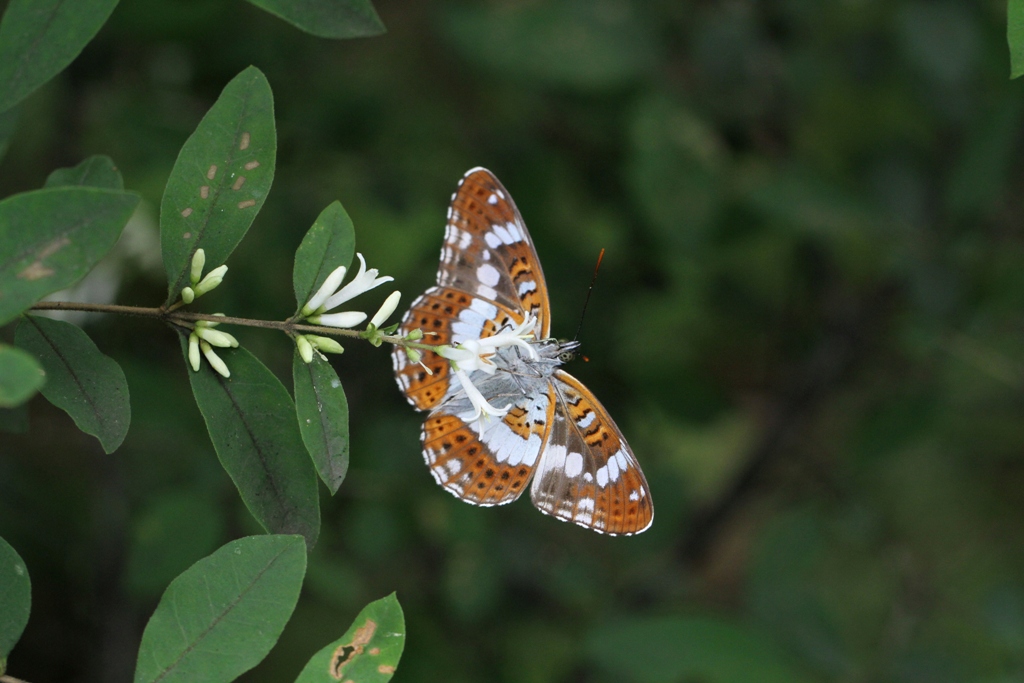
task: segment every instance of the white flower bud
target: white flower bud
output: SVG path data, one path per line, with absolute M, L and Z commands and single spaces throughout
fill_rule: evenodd
M 312 323 L 326 326 L 342 328 L 350 328 L 360 324 L 368 317 L 365 313 L 357 311 L 350 311 L 320 315 L 309 319 Z
M 199 340 L 194 332 L 189 335 L 188 357 L 190 365 L 195 372 L 199 371 L 201 360 L 199 344 Z
M 191 263 L 191 271 L 190 276 L 191 284 L 194 285 L 198 283 L 202 276 L 202 271 L 205 265 L 205 250 L 199 247 L 194 254 Z
M 200 340 L 200 347 L 203 354 L 214 370 L 223 377 L 230 378 L 230 372 L 223 360 L 214 352 L 210 344 L 204 340 Z
M 228 269 L 227 265 L 222 265 L 210 271 L 194 288 L 196 296 L 201 296 L 217 287 L 222 281 Z
M 205 340 L 213 346 L 224 348 L 236 348 L 239 344 L 236 338 L 231 334 L 206 327 L 197 327 L 194 332 L 201 340 Z
M 339 354 L 344 352 L 344 349 L 338 341 L 332 338 L 328 337 L 312 335 L 307 335 L 310 341 L 316 349 L 323 352 Z
M 296 337 L 297 351 L 304 362 L 308 364 L 312 362 L 313 356 L 313 347 L 310 342 L 305 336 L 300 335 Z
M 196 295 L 192 287 L 187 286 L 183 288 L 181 294 L 181 298 L 184 304 L 191 304 L 194 300 Z
M 379 328 L 396 309 L 401 296 L 400 291 L 394 291 L 384 302 L 371 320 L 370 324 Z

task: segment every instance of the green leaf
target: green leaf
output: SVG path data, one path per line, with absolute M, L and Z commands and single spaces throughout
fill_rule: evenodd
M 117 0 L 11 0 L 0 24 L 0 112 L 10 109 L 69 65 L 101 28 L 117 4 Z
M 29 399 L 43 386 L 46 379 L 46 375 L 43 369 L 31 355 L 20 349 L 0 343 L 0 407 L 8 408 L 20 405 Z
M 370 604 L 362 610 L 344 636 L 320 650 L 311 658 L 298 677 L 295 683 L 336 683 L 341 680 L 365 683 L 384 683 L 392 678 L 404 648 L 405 636 L 404 615 L 395 595 L 391 594 Z
M 24 562 L 19 555 L 4 539 L 0 537 L 0 615 L 4 615 L 0 620 L 0 675 L 4 670 L 4 661 L 19 639 L 29 618 L 31 603 L 31 585 L 29 575 Z
M 123 190 L 124 185 L 122 176 L 111 158 L 105 155 L 92 155 L 74 167 L 57 169 L 50 174 L 45 183 L 44 187 L 83 186 L 117 190 Z
M 1016 78 L 1024 74 L 1024 0 L 1008 0 L 1007 38 L 1010 52 L 1011 66 L 1011 78 Z
M 293 274 L 293 285 L 299 310 L 317 291 L 333 270 L 340 266 L 348 268 L 351 264 L 355 248 L 355 236 L 353 224 L 340 202 L 336 201 L 323 210 L 305 236 L 296 252 Z
M 591 633 L 587 645 L 590 660 L 616 678 L 623 681 L 670 682 L 685 680 L 699 680 L 711 683 L 805 683 L 809 679 L 792 668 L 783 653 L 764 636 L 719 619 L 704 617 L 655 617 L 631 619 L 603 626 Z
M 124 373 L 115 361 L 101 352 L 87 334 L 74 324 L 37 316 L 25 316 L 16 330 L 16 344 L 31 354 L 46 371 L 47 381 L 40 391 L 49 401 L 69 414 L 81 430 L 98 438 L 107 454 L 118 448 L 125 438 L 130 422 L 129 392 Z
M 276 135 L 271 88 L 263 73 L 254 67 L 248 67 L 230 82 L 181 149 L 166 186 L 161 205 L 160 221 L 163 258 L 169 285 L 168 304 L 176 300 L 182 288 L 189 284 L 192 257 L 197 248 L 205 249 L 207 270 L 223 264 L 244 236 L 263 204 L 273 182 L 276 159 Z
M 321 479 L 333 494 L 337 492 L 348 470 L 350 445 L 348 420 L 349 414 L 347 399 L 339 378 L 330 363 L 315 354 L 311 363 L 305 363 L 296 350 L 293 360 L 293 378 L 298 422 L 303 441 L 312 458 Z
M 232 373 L 227 380 L 212 370 L 204 358 L 198 373 L 187 367 L 195 399 L 206 422 L 214 447 L 223 466 L 234 482 L 247 508 L 266 530 L 272 533 L 302 534 L 311 548 L 318 537 L 320 523 L 317 484 L 295 418 L 295 406 L 283 385 L 263 364 L 245 349 L 226 350 L 217 349 Z M 187 340 L 183 339 L 182 347 L 187 359 Z
M 277 641 L 297 602 L 306 567 L 306 552 L 301 537 L 272 535 L 242 538 L 227 544 L 192 566 L 169 585 L 147 625 L 142 638 L 134 679 L 135 683 L 162 682 L 214 683 L 231 681 L 260 662 Z
M 253 4 L 281 18 L 306 32 L 319 37 L 339 39 L 372 36 L 384 33 L 386 29 L 369 0 L 248 0 Z
M 65 187 L 38 190 L 12 196 L 0 202 L 0 324 L 6 323 L 46 295 L 69 286 L 81 279 L 113 246 L 138 203 L 138 196 L 129 193 L 85 187 Z

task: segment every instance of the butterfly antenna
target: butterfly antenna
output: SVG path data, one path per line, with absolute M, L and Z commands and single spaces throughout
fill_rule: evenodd
M 600 251 L 594 270 L 591 282 L 589 287 L 587 293 L 576 334 L 573 339 L 573 341 L 577 341 L 582 327 L 583 321 L 587 307 L 603 258 L 605 251 L 604 247 Z

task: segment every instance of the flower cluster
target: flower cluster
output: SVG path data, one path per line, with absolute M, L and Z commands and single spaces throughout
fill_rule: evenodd
M 508 411 L 512 404 L 502 408 L 497 408 L 489 403 L 469 378 L 469 373 L 476 370 L 489 374 L 494 374 L 497 368 L 492 359 L 498 349 L 510 346 L 518 346 L 526 350 L 531 359 L 537 360 L 539 355 L 528 340 L 534 339 L 538 321 L 535 317 L 530 316 L 517 326 L 488 337 L 477 339 L 467 339 L 455 347 L 447 345 L 438 348 L 437 353 L 450 361 L 454 375 L 459 381 L 474 409 L 472 413 L 458 416 L 466 422 L 471 422 L 478 419 L 482 420 L 490 416 L 503 417 Z
M 214 329 L 220 322 L 200 320 L 196 322 L 195 326 L 189 337 L 189 346 L 188 355 L 190 364 L 193 370 L 198 372 L 201 362 L 200 352 L 204 355 L 213 369 L 225 378 L 230 378 L 230 372 L 222 359 L 214 352 L 213 347 L 228 348 L 237 348 L 239 344 L 236 338 L 231 334 Z
M 212 290 L 221 284 L 228 269 L 227 265 L 222 265 L 212 270 L 203 278 L 202 273 L 206 260 L 204 248 L 200 248 L 194 253 L 191 264 L 190 279 L 191 285 L 184 287 L 181 293 L 181 299 L 186 304 L 192 303 L 195 299 Z
M 382 284 L 393 281 L 391 276 L 380 276 L 376 268 L 367 269 L 365 260 L 361 253 L 356 253 L 360 263 L 359 270 L 349 283 L 341 286 L 347 271 L 343 265 L 331 272 L 317 291 L 302 308 L 300 312 L 312 324 L 341 328 L 353 328 L 366 320 L 367 314 L 361 311 L 328 312 L 346 302 Z M 337 342 L 328 338 L 311 335 L 301 335 L 296 338 L 297 349 L 306 363 L 312 362 L 313 351 L 320 353 L 340 353 L 344 350 Z M 368 323 L 365 337 L 379 347 L 380 341 L 379 328 L 396 309 L 401 295 L 399 291 L 393 291 Z

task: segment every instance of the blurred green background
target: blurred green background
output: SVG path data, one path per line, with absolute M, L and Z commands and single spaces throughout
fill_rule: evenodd
M 387 351 L 353 343 L 335 363 L 352 403 L 352 469 L 336 498 L 323 500 L 324 527 L 296 613 L 274 652 L 243 681 L 291 681 L 314 651 L 342 634 L 362 605 L 397 589 L 410 633 L 396 681 L 616 682 L 868 681 L 997 683 L 1024 680 L 1024 143 L 1024 83 L 1008 81 L 1004 2 L 909 0 L 647 0 L 382 1 L 377 7 L 390 32 L 378 38 L 336 42 L 313 38 L 237 0 L 123 0 L 107 25 L 70 68 L 24 103 L 16 134 L 0 166 L 0 197 L 41 186 L 49 171 L 100 152 L 111 156 L 146 204 L 91 292 L 121 281 L 118 302 L 154 306 L 163 299 L 156 221 L 161 193 L 179 148 L 228 80 L 251 63 L 264 70 L 274 90 L 280 143 L 275 186 L 220 288 L 197 309 L 281 320 L 292 312 L 291 265 L 294 250 L 321 208 L 339 198 L 355 221 L 358 249 L 411 299 L 433 281 L 449 196 L 468 167 L 488 166 L 512 193 L 534 237 L 550 285 L 556 336 L 573 335 L 598 250 L 608 250 L 581 335 L 589 361 L 569 368 L 606 403 L 644 466 L 658 511 L 652 530 L 636 538 L 607 538 L 543 517 L 526 502 L 484 510 L 460 503 L 433 483 L 418 451 L 419 421 L 394 386 Z M 33 579 L 33 614 L 8 670 L 31 682 L 130 680 L 142 628 L 169 579 L 223 542 L 257 530 L 218 463 L 190 393 L 176 335 L 148 321 L 93 317 L 86 329 L 126 369 L 134 419 L 125 445 L 111 457 L 40 397 L 32 402 L 28 432 L 0 434 L 0 534 L 22 553 Z M 244 329 L 235 334 L 287 381 L 292 350 L 284 336 Z M 360 301 L 370 311 L 389 291 L 383 287 Z

